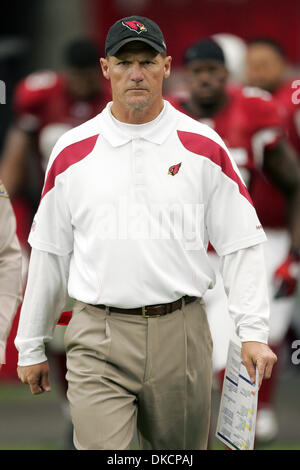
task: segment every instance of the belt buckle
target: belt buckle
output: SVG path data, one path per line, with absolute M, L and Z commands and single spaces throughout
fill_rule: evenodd
M 146 314 L 146 307 L 144 306 L 142 306 L 142 316 L 145 318 L 150 318 L 150 316 Z
M 156 318 L 160 316 L 161 315 L 147 315 L 146 311 L 147 307 L 145 306 L 140 307 L 142 308 L 142 316 L 145 318 Z

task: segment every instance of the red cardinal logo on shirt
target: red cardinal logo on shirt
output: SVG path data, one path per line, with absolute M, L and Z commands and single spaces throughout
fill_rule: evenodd
M 177 174 L 181 165 L 181 163 L 177 163 L 179 164 L 174 165 L 169 168 L 168 173 L 169 174 L 173 175 L 173 176 Z
M 147 29 L 141 22 L 137 21 L 133 20 L 135 21 L 130 21 L 122 22 L 122 24 L 131 30 L 137 32 L 135 33 L 139 34 L 143 32 L 147 31 Z

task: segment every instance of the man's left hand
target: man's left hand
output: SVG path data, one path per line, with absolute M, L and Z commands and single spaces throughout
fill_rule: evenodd
M 258 387 L 260 388 L 263 379 L 269 379 L 272 373 L 272 369 L 277 360 L 277 356 L 273 352 L 268 345 L 259 342 L 250 341 L 242 343 L 242 349 L 241 351 L 242 361 L 246 368 L 250 377 L 251 382 L 255 384 L 256 372 L 256 367 L 258 368 L 259 378 L 259 382 Z

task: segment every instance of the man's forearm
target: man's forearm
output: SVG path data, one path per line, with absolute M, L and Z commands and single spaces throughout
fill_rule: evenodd
M 0 324 L 4 326 L 2 326 L 0 332 L 0 364 L 5 364 L 5 356 L 6 344 L 11 328 L 12 323 L 18 306 L 20 302 L 20 299 L 14 296 L 0 295 L 0 300 L 1 304 L 0 313 Z
M 229 312 L 234 321 L 237 333 L 242 342 L 253 341 L 267 343 L 269 331 L 269 303 L 263 251 L 262 245 L 260 244 L 232 253 L 221 258 L 221 270 L 223 278 L 225 290 L 228 297 L 228 304 Z
M 20 245 L 17 238 L 16 231 L 16 223 L 15 218 L 11 204 L 7 196 L 6 189 L 0 181 L 0 190 L 2 195 L 0 198 L 0 225 L 1 229 L 0 238 L 0 325 L 0 364 L 5 363 L 5 351 L 6 341 L 9 334 L 12 322 L 18 306 L 22 299 L 22 258 Z
M 66 301 L 67 283 L 70 256 L 58 256 L 51 253 L 33 249 L 31 255 L 27 285 L 21 311 L 19 325 L 15 345 L 19 352 L 18 366 L 25 366 L 40 363 L 46 361 L 45 350 L 45 343 L 52 339 L 55 326 Z
M 12 252 L 12 257 L 5 258 L 2 260 L 0 255 L 0 276 L 1 280 L 0 293 L 0 341 L 5 344 L 17 309 L 22 299 L 22 266 L 21 251 Z

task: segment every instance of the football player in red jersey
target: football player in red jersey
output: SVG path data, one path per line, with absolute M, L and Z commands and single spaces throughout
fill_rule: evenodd
M 37 207 L 44 178 L 44 173 L 50 153 L 56 141 L 62 133 L 92 117 L 101 111 L 108 100 L 108 94 L 103 81 L 100 77 L 98 67 L 99 53 L 95 44 L 85 39 L 78 39 L 69 43 L 64 52 L 65 71 L 61 72 L 46 70 L 34 72 L 20 81 L 16 88 L 14 96 L 14 106 L 15 120 L 7 136 L 0 162 L 0 168 L 1 176 L 9 194 L 16 214 L 17 222 L 17 233 L 25 254 L 28 249 L 27 240 L 33 215 Z M 24 266 L 28 265 L 24 255 Z
M 292 73 L 291 67 L 287 60 L 285 52 L 282 46 L 271 38 L 265 37 L 258 37 L 249 41 L 246 57 L 246 70 L 245 77 L 249 85 L 268 91 L 279 104 L 284 114 L 284 121 L 287 138 L 300 159 L 300 111 L 299 88 L 300 82 L 291 77 Z M 277 250 L 280 237 L 286 236 L 286 201 L 276 187 L 269 181 L 257 175 L 253 182 L 252 197 L 261 221 L 270 233 L 269 237 L 274 245 L 273 252 Z M 277 272 L 287 278 L 283 287 L 288 297 L 275 301 L 277 314 L 274 315 L 274 325 L 270 339 L 278 348 L 282 342 L 291 321 L 298 329 L 299 315 L 296 308 L 292 312 L 293 300 L 297 280 L 299 276 L 299 257 L 298 253 L 289 257 L 285 264 L 278 267 Z M 264 413 L 265 419 L 261 420 L 263 429 L 267 430 L 272 427 L 272 409 L 266 409 Z M 269 397 L 264 397 L 267 403 Z M 295 317 L 291 319 L 291 312 Z M 269 383 L 273 385 L 273 379 Z
M 13 101 L 15 117 L 14 123 L 8 133 L 0 163 L 0 173 L 11 199 L 17 222 L 17 234 L 22 248 L 23 260 L 23 277 L 25 282 L 26 278 L 30 248 L 27 241 L 33 216 L 37 208 L 44 179 L 44 174 L 51 151 L 58 138 L 67 130 L 84 122 L 102 111 L 110 97 L 106 84 L 99 74 L 99 61 L 100 53 L 94 43 L 86 39 L 76 39 L 69 43 L 64 51 L 65 70 L 61 72 L 46 70 L 34 72 L 20 81 L 16 88 Z M 55 360 L 57 373 L 64 394 L 67 386 L 65 379 L 66 372 L 63 339 L 64 327 L 57 327 L 52 349 L 52 356 Z M 68 307 L 72 308 L 71 298 Z
M 286 199 L 289 210 L 290 237 L 286 232 L 275 233 L 275 240 L 269 237 L 269 243 L 265 244 L 265 254 L 270 286 L 271 322 L 270 345 L 277 352 L 277 343 L 273 341 L 274 329 L 285 332 L 292 313 L 293 303 L 292 297 L 282 297 L 275 300 L 274 296 L 290 294 L 295 287 L 295 273 L 287 279 L 286 272 L 294 261 L 298 264 L 298 254 L 300 250 L 300 215 L 299 211 L 300 195 L 300 179 L 299 166 L 293 152 L 284 137 L 283 124 L 284 116 L 277 104 L 266 91 L 248 87 L 242 88 L 228 84 L 228 74 L 222 49 L 209 37 L 189 47 L 184 58 L 189 97 L 185 100 L 175 99 L 170 100 L 178 109 L 214 128 L 225 142 L 236 161 L 251 195 L 257 177 L 274 182 Z M 214 341 L 214 366 L 221 376 L 225 366 L 229 338 L 237 340 L 230 319 L 220 322 L 220 311 L 226 309 L 226 299 L 223 285 L 217 273 L 218 281 L 215 288 L 205 297 L 210 325 Z M 265 429 L 260 430 L 260 417 L 272 403 L 270 380 L 261 386 L 257 427 L 257 438 L 266 438 Z M 275 328 L 277 313 L 283 303 L 289 312 L 285 317 L 281 312 L 281 324 Z M 218 270 L 217 255 L 213 254 L 216 270 Z M 273 427 L 272 432 L 274 437 L 277 430 Z M 273 383 L 277 374 L 273 373 Z M 274 254 L 274 242 L 277 248 Z M 276 278 L 274 283 L 274 273 Z
M 246 59 L 246 79 L 250 86 L 258 87 L 271 93 L 273 98 L 279 103 L 283 113 L 286 132 L 290 143 L 300 158 L 300 107 L 299 92 L 295 88 L 299 87 L 300 82 L 288 77 L 290 72 L 283 48 L 276 42 L 269 38 L 260 37 L 252 40 L 249 44 Z M 257 178 L 253 186 L 253 192 L 252 197 L 257 203 L 259 214 L 265 225 L 272 227 L 281 227 L 285 226 L 285 215 L 286 205 L 283 197 L 276 187 L 269 182 L 261 178 Z
M 61 72 L 46 70 L 34 72 L 22 80 L 16 87 L 14 101 L 15 121 L 10 131 L 3 151 L 1 169 L 3 180 L 11 197 L 15 196 L 28 176 L 26 172 L 29 158 L 29 152 L 33 150 L 38 154 L 39 171 L 42 176 L 39 180 L 38 199 L 39 197 L 49 154 L 59 136 L 69 128 L 74 127 L 97 114 L 101 111 L 108 100 L 104 82 L 100 79 L 98 67 L 99 53 L 97 48 L 90 40 L 81 39 L 72 41 L 66 48 L 64 56 L 65 66 L 65 71 Z
M 296 88 L 299 88 L 299 80 L 295 80 L 295 78 L 291 78 L 291 68 L 287 60 L 284 50 L 280 44 L 270 38 L 264 37 L 260 37 L 251 40 L 248 45 L 246 57 L 246 79 L 250 86 L 258 87 L 269 92 L 280 104 L 283 108 L 286 115 L 286 120 L 288 136 L 291 143 L 300 156 L 300 108 L 299 89 L 297 93 Z

